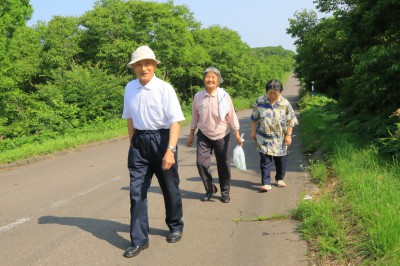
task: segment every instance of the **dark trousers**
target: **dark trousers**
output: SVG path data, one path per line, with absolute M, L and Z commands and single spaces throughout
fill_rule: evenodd
M 260 153 L 260 163 L 261 177 L 262 185 L 270 185 L 271 183 L 271 178 L 270 174 L 272 166 L 272 161 L 274 161 L 276 170 L 275 180 L 277 181 L 279 180 L 283 180 L 285 176 L 286 170 L 287 155 L 281 156 L 273 156 Z
M 231 174 L 230 167 L 229 144 L 229 140 L 230 134 L 228 133 L 224 138 L 217 140 L 212 140 L 207 137 L 198 129 L 197 136 L 197 162 L 196 162 L 199 174 L 202 179 L 206 192 L 211 192 L 213 189 L 213 181 L 210 168 L 211 164 L 211 159 L 212 153 L 214 150 L 217 163 L 217 168 L 219 179 L 221 195 L 228 196 L 230 191 Z
M 183 216 L 181 195 L 179 188 L 179 179 L 177 159 L 177 151 L 175 154 L 175 163 L 169 170 L 162 170 L 162 160 L 165 154 L 168 144 L 169 138 L 169 129 L 162 129 L 160 130 L 136 130 L 132 140 L 132 144 L 129 150 L 128 159 L 128 167 L 130 174 L 130 191 L 131 217 L 130 230 L 131 244 L 134 246 L 145 244 L 148 240 L 149 227 L 148 218 L 148 211 L 147 192 L 154 174 L 156 175 L 164 197 L 166 216 L 165 221 L 170 231 L 182 231 L 183 227 L 182 214 Z

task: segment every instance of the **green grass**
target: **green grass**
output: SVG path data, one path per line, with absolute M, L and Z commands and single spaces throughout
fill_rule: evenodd
M 302 201 L 296 209 L 292 213 L 293 217 L 302 221 L 301 232 L 304 238 L 309 241 L 312 248 L 318 251 L 317 253 L 320 258 L 336 255 L 339 257 L 345 252 L 346 244 L 346 226 L 347 224 L 342 213 L 342 208 L 339 202 L 336 202 L 326 194 L 317 200 L 319 201 L 307 200 Z
M 303 200 L 291 215 L 302 222 L 301 229 L 302 235 L 310 244 L 311 249 L 315 252 L 320 264 L 387 265 L 400 265 L 400 180 L 399 176 L 400 170 L 399 163 L 395 159 L 387 161 L 379 156 L 377 148 L 372 145 L 366 146 L 357 142 L 357 137 L 341 131 L 331 119 L 336 116 L 335 106 L 321 95 L 311 98 L 303 99 L 301 116 L 302 130 L 301 134 L 303 143 L 308 150 L 315 151 L 322 150 L 324 160 L 311 160 L 311 165 L 306 168 L 314 181 L 319 184 L 320 188 L 319 194 L 313 195 L 313 200 Z
M 321 184 L 325 184 L 329 173 L 326 164 L 318 160 L 318 161 L 313 162 L 312 160 L 311 163 L 307 170 L 310 172 L 312 180 L 316 183 Z
M 274 214 L 270 216 L 257 216 L 250 218 L 245 218 L 243 217 L 232 219 L 232 221 L 237 222 L 249 222 L 264 221 L 281 220 L 286 219 L 290 216 L 283 214 Z
M 358 244 L 358 249 L 363 253 L 369 253 L 375 258 L 384 262 L 392 262 L 393 258 L 400 262 L 400 195 L 399 191 L 400 185 L 400 180 L 396 173 L 398 171 L 397 166 L 390 166 L 380 160 L 375 147 L 358 148 L 349 143 L 343 148 L 336 151 L 332 160 L 335 171 L 340 178 L 340 185 L 342 189 L 346 191 L 345 200 L 351 202 L 353 213 L 359 219 L 358 222 L 359 231 L 362 232 L 362 239 L 367 239 Z
M 299 124 L 301 137 L 303 144 L 303 148 L 305 152 L 314 152 L 318 150 L 326 151 L 332 149 L 331 144 L 333 143 L 332 138 L 335 133 L 336 118 L 339 116 L 334 113 L 329 112 L 329 107 L 337 102 L 322 95 L 315 95 L 313 98 L 310 94 L 306 94 L 300 99 L 299 104 L 301 111 L 301 123 Z M 323 134 L 327 132 L 330 134 Z
M 15 147 L 4 150 L 0 153 L 0 164 L 9 163 L 37 156 L 50 154 L 59 151 L 63 151 L 72 148 L 76 148 L 82 145 L 128 135 L 127 133 L 126 121 L 119 119 L 118 119 L 100 123 L 86 127 L 86 128 L 74 130 L 63 135 L 53 135 L 49 138 L 43 137 L 42 138 L 38 137 L 33 138 L 33 141 L 19 145 Z

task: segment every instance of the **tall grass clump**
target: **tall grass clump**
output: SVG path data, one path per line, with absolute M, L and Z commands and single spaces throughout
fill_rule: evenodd
M 324 162 L 318 161 L 315 162 L 311 161 L 311 163 L 309 167 L 308 166 L 308 171 L 310 172 L 312 180 L 316 183 L 321 184 L 325 184 L 329 174 L 328 169 L 326 165 Z
M 323 154 L 316 160 L 311 160 L 309 165 L 306 169 L 320 188 L 318 194 L 313 195 L 312 200 L 303 200 L 293 212 L 293 216 L 302 222 L 301 229 L 304 238 L 309 242 L 311 250 L 316 254 L 320 264 L 385 265 L 400 265 L 400 177 L 400 167 L 397 159 L 387 160 L 381 157 L 376 146 L 359 142 L 357 137 L 348 132 L 344 132 L 336 121 L 340 116 L 335 102 L 318 95 L 313 97 L 305 95 L 300 102 L 301 112 L 301 137 L 307 152 L 314 154 L 319 150 Z
M 345 253 L 347 238 L 346 221 L 343 215 L 340 202 L 332 200 L 329 194 L 325 193 L 316 200 L 303 200 L 296 209 L 292 211 L 292 217 L 302 221 L 301 229 L 302 237 L 310 243 L 311 250 L 317 251 L 317 256 L 320 260 L 324 258 L 335 256 L 337 259 L 343 257 Z
M 400 194 L 399 190 L 400 186 L 400 180 L 398 174 L 398 165 L 390 165 L 380 159 L 377 150 L 374 146 L 358 148 L 349 143 L 347 145 L 336 149 L 332 159 L 332 163 L 336 174 L 340 179 L 340 188 L 346 192 L 343 199 L 347 202 L 351 203 L 353 213 L 358 219 L 357 228 L 360 233 L 360 239 L 364 239 L 357 244 L 357 249 L 363 254 L 369 254 L 372 260 L 388 263 L 396 262 L 400 264 Z
M 331 149 L 330 145 L 332 144 L 331 138 L 335 133 L 335 126 L 338 115 L 329 111 L 329 108 L 334 108 L 336 101 L 323 95 L 317 95 L 313 96 L 307 92 L 299 101 L 299 105 L 301 112 L 301 121 L 300 125 L 301 139 L 303 143 L 303 148 L 305 152 L 314 152 L 318 150 L 323 150 L 327 151 Z M 331 134 L 321 134 L 324 132 L 328 132 Z

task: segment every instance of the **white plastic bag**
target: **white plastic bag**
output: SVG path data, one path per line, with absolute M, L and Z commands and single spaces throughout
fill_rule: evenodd
M 245 155 L 242 146 L 238 145 L 234 148 L 233 153 L 233 161 L 235 166 L 240 170 L 246 170 Z M 243 134 L 241 135 L 242 141 L 244 141 L 243 136 L 245 135 Z

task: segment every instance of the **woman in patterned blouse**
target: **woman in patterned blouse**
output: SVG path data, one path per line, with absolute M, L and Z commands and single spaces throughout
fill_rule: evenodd
M 288 148 L 292 141 L 292 130 L 298 123 L 292 107 L 288 100 L 281 95 L 283 88 L 282 83 L 278 80 L 269 80 L 266 85 L 266 94 L 257 99 L 253 107 L 253 111 L 251 117 L 251 123 L 250 138 L 256 141 L 257 150 L 260 156 L 261 184 L 262 182 L 261 192 L 266 192 L 271 189 L 271 178 L 270 174 L 273 160 L 275 164 L 276 174 L 275 179 L 279 188 L 287 186 L 283 180 L 285 176 Z

